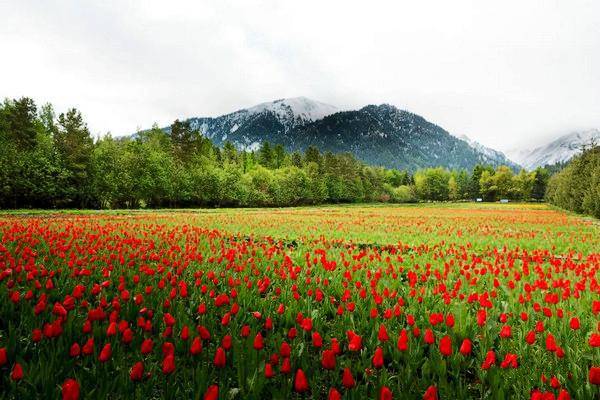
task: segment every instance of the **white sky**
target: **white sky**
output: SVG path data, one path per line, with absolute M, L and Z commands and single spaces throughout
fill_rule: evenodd
M 59 112 L 73 105 L 82 111 L 93 133 L 127 134 L 156 122 L 164 126 L 176 118 L 218 115 L 277 98 L 304 96 L 345 108 L 355 108 L 370 103 L 389 103 L 421 115 L 456 135 L 465 134 L 483 143 L 502 150 L 556 137 L 573 130 L 600 127 L 600 0 L 446 1 L 358 1 L 226 0 L 182 2 L 168 1 L 41 1 L 17 0 L 0 2 L 0 98 L 30 96 L 40 103 L 51 101 Z

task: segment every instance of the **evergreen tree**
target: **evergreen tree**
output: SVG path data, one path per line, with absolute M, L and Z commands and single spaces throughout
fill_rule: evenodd
M 33 100 L 26 97 L 17 100 L 5 101 L 2 119 L 4 120 L 2 124 L 5 130 L 5 135 L 16 147 L 20 151 L 24 151 L 31 150 L 35 147 L 38 130 L 36 126 L 38 122 L 37 117 L 37 108 Z
M 545 195 L 546 189 L 550 175 L 547 169 L 539 167 L 534 171 L 534 176 L 535 174 L 532 190 L 531 197 L 536 200 L 539 201 L 543 200 Z
M 201 145 L 202 141 L 202 136 L 197 128 L 193 130 L 189 121 L 183 121 L 175 120 L 170 129 L 170 135 L 173 148 L 173 152 L 177 160 L 183 162 L 184 164 L 188 162 L 195 156 Z
M 268 141 L 264 141 L 261 145 L 258 151 L 258 160 L 259 164 L 267 168 L 272 168 L 274 164 L 275 157 L 273 149 L 271 145 Z
M 59 114 L 57 131 L 54 137 L 55 146 L 65 169 L 69 175 L 66 190 L 67 201 L 78 207 L 84 207 L 90 204 L 90 161 L 92 156 L 93 146 L 93 140 L 80 112 L 73 108 L 64 113 Z

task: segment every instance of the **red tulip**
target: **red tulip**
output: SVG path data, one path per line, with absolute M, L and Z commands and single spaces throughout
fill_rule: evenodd
M 94 340 L 93 338 L 89 338 L 86 342 L 82 348 L 82 354 L 85 355 L 91 355 L 94 351 Z
M 330 400 L 340 400 L 342 399 L 342 395 L 341 394 L 338 390 L 334 388 L 330 388 L 327 399 Z
M 23 377 L 23 370 L 21 365 L 17 362 L 18 363 L 15 363 L 11 372 L 10 377 L 13 381 L 18 381 L 22 379 Z
M 143 362 L 139 361 L 133 365 L 133 366 L 130 372 L 130 380 L 133 381 L 139 381 L 143 378 L 144 370 L 144 366 Z
M 182 329 L 180 334 L 180 338 L 185 341 L 187 341 L 189 338 L 190 333 L 189 332 L 189 328 L 186 324 Z
M 433 385 L 432 385 L 428 387 L 428 388 L 425 392 L 423 398 L 423 400 L 438 400 L 437 388 Z
M 106 336 L 109 337 L 116 335 L 117 331 L 117 326 L 116 322 L 111 322 L 108 327 L 107 329 Z
M 218 385 L 212 385 L 210 386 L 209 386 L 205 394 L 204 395 L 203 400 L 216 400 L 218 399 L 219 389 Z
M 272 364 L 268 363 L 265 366 L 264 374 L 267 379 L 273 378 L 274 374 L 273 368 Z
M 589 382 L 594 385 L 600 385 L 600 367 L 592 366 L 589 371 Z
M 109 360 L 111 358 L 112 352 L 111 344 L 109 343 L 107 343 L 102 349 L 99 356 L 99 361 L 101 362 L 105 362 Z
M 259 350 L 263 349 L 264 345 L 263 342 L 263 338 L 260 332 L 258 332 L 254 338 L 253 347 L 255 350 Z
M 226 358 L 225 351 L 222 347 L 218 347 L 215 353 L 214 360 L 213 362 L 215 366 L 219 368 L 223 368 L 225 366 L 226 362 Z
M 383 367 L 384 362 L 383 351 L 381 347 L 377 347 L 375 351 L 374 355 L 372 359 L 372 363 L 375 368 L 379 368 Z
M 280 348 L 279 353 L 281 357 L 290 357 L 291 353 L 291 349 L 290 345 L 286 342 L 284 340 L 281 344 Z
M 481 367 L 484 370 L 486 370 L 496 363 L 496 357 L 494 351 L 491 350 L 487 352 L 486 357 Z
M 313 331 L 312 334 L 312 342 L 313 346 L 318 348 L 322 347 L 323 343 L 323 340 L 321 336 L 317 331 Z
M 174 355 L 175 350 L 174 345 L 173 343 L 169 342 L 164 342 L 162 346 L 162 351 L 163 357 L 166 357 L 168 355 Z
M 294 390 L 297 392 L 301 393 L 305 392 L 309 389 L 307 380 L 305 375 L 302 369 L 298 369 L 296 372 L 294 382 Z
M 387 386 L 383 386 L 380 390 L 379 396 L 379 400 L 392 400 L 393 398 L 392 392 L 391 391 Z
M 62 386 L 62 400 L 78 400 L 80 395 L 80 387 L 77 381 L 71 378 L 65 380 Z
M 192 355 L 196 355 L 201 353 L 202 351 L 202 342 L 199 337 L 195 337 L 192 342 L 192 343 L 190 347 L 190 352 Z
M 122 335 L 122 339 L 121 339 L 124 344 L 129 344 L 132 342 L 134 334 L 132 330 L 130 328 L 126 328 L 123 332 Z
M 445 356 L 451 356 L 452 354 L 452 342 L 450 336 L 446 335 L 440 340 L 439 347 L 440 353 Z
M 349 368 L 347 366 L 343 371 L 343 375 L 342 380 L 343 386 L 348 389 L 353 388 L 356 384 L 356 383 Z
M 573 330 L 578 330 L 580 327 L 580 323 L 579 318 L 576 317 L 572 317 L 570 321 L 570 328 Z
M 293 328 L 290 328 L 287 335 L 290 340 L 295 338 L 297 335 L 297 329 L 295 327 L 291 327 Z
M 305 331 L 309 332 L 311 331 L 313 326 L 312 319 L 310 318 L 304 318 L 301 324 L 302 329 Z
M 525 338 L 526 342 L 530 345 L 534 344 L 536 339 L 535 331 L 532 330 L 528 332 Z
M 424 340 L 426 344 L 431 344 L 435 343 L 435 337 L 432 330 L 428 328 L 428 329 L 425 330 Z
M 472 343 L 470 339 L 466 338 L 465 338 L 462 343 L 460 347 L 459 351 L 463 356 L 467 356 L 471 354 L 472 350 Z
M 512 334 L 511 326 L 507 325 L 504 325 L 501 330 L 500 333 L 500 337 L 503 338 L 509 338 L 513 335 Z
M 78 357 L 80 354 L 81 350 L 79 344 L 76 342 L 71 345 L 69 353 L 70 357 Z
M 406 329 L 402 329 L 399 336 L 398 340 L 397 345 L 398 350 L 402 351 L 406 351 L 408 348 L 408 338 L 407 334 Z
M 477 314 L 477 323 L 480 327 L 484 325 L 486 321 L 487 315 L 485 309 L 480 309 Z
M 174 317 L 169 313 L 165 313 L 163 317 L 164 321 L 166 326 L 173 326 L 175 323 L 176 322 Z
M 554 336 L 550 333 L 549 332 L 546 338 L 546 347 L 547 351 L 554 352 L 557 350 L 557 344 L 556 344 Z
M 322 367 L 325 369 L 331 370 L 335 369 L 336 363 L 336 355 L 334 351 L 329 349 L 323 351 L 321 361 Z
M 6 363 L 7 365 L 7 353 L 6 348 L 2 347 L 4 348 L 0 348 L 0 367 L 5 365 Z
M 569 394 L 565 389 L 561 389 L 558 396 L 557 395 L 557 400 L 571 400 L 571 398 Z
M 240 333 L 241 337 L 245 338 L 249 336 L 250 334 L 250 326 L 248 325 L 244 325 L 243 327 L 242 325 L 241 331 Z
M 331 341 L 330 349 L 335 352 L 336 356 L 337 355 L 341 354 L 341 348 L 339 343 L 337 339 L 336 338 L 332 338 Z
M 539 333 L 543 332 L 545 329 L 542 321 L 539 321 L 536 323 L 535 330 L 538 334 Z
M 385 325 L 381 324 L 379 328 L 378 335 L 378 340 L 382 342 L 385 342 L 389 340 L 389 336 L 385 327 Z
M 501 368 L 505 369 L 506 368 L 516 368 L 518 367 L 517 354 L 508 353 L 505 355 L 505 359 L 501 362 Z
M 530 399 L 531 400 L 543 400 L 543 393 L 538 390 L 539 389 L 535 389 L 531 392 Z
M 350 338 L 349 347 L 348 345 L 349 350 L 355 352 L 361 350 L 362 346 L 362 337 L 352 332 L 350 334 Z
M 34 329 L 32 332 L 32 341 L 38 343 L 36 342 L 40 342 L 42 339 L 42 331 L 39 329 Z
M 153 348 L 153 343 L 152 339 L 148 338 L 147 338 L 142 342 L 141 349 L 141 353 L 144 355 L 146 355 L 152 352 Z
M 162 371 L 164 375 L 170 374 L 175 371 L 175 362 L 174 355 L 170 354 L 165 357 L 164 357 L 162 365 Z
M 291 365 L 290 358 L 284 358 L 282 364 L 282 365 L 280 370 L 282 374 L 287 374 L 291 373 Z

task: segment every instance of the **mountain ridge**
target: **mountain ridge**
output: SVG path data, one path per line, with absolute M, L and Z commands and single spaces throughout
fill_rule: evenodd
M 251 151 L 257 150 L 264 141 L 282 145 L 289 151 L 303 151 L 313 144 L 322 151 L 343 152 L 353 153 L 358 159 L 372 165 L 411 170 L 427 167 L 442 166 L 448 168 L 471 169 L 477 164 L 508 165 L 517 170 L 518 165 L 510 160 L 502 153 L 474 142 L 452 135 L 441 127 L 412 112 L 401 110 L 391 104 L 367 105 L 355 110 L 341 110 L 334 106 L 303 97 L 296 97 L 266 102 L 216 117 L 196 117 L 188 119 L 192 128 L 197 129 L 219 146 L 229 141 L 239 148 Z
M 525 168 L 530 170 L 547 165 L 552 165 L 566 162 L 576 155 L 581 152 L 582 148 L 593 140 L 600 143 L 600 129 L 589 129 L 581 131 L 575 131 L 561 136 L 533 149 L 522 149 L 511 151 L 511 157 Z

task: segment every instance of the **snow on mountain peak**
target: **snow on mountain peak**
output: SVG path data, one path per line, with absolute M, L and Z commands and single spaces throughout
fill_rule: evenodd
M 305 97 L 296 97 L 292 98 L 280 99 L 271 102 L 267 102 L 259 104 L 245 110 L 252 114 L 266 111 L 270 111 L 283 118 L 290 117 L 294 119 L 299 119 L 305 121 L 316 121 L 339 111 L 337 107 L 324 103 L 312 100 Z
M 465 142 L 472 148 L 476 150 L 490 159 L 496 160 L 501 163 L 511 164 L 512 166 L 512 161 L 507 158 L 505 154 L 501 152 L 491 148 L 487 147 L 476 141 L 463 134 L 457 137 Z
M 549 143 L 531 150 L 516 150 L 511 153 L 515 160 L 528 169 L 534 169 L 539 166 L 550 165 L 567 161 L 580 152 L 583 146 L 588 144 L 593 140 L 600 141 L 600 129 L 590 129 L 583 131 L 576 131 L 560 137 Z

